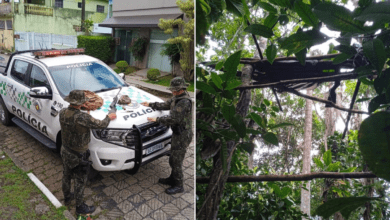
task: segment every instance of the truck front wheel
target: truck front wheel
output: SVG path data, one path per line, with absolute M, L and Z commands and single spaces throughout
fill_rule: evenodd
M 0 121 L 3 125 L 8 126 L 11 124 L 11 116 L 12 116 L 10 112 L 8 111 L 2 98 L 0 96 Z

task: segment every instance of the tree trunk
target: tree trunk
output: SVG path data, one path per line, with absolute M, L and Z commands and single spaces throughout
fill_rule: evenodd
M 312 101 L 306 98 L 305 119 L 304 141 L 303 158 L 303 165 L 302 174 L 306 174 L 310 173 L 311 152 L 312 132 Z M 310 181 L 308 181 L 304 187 L 308 190 L 306 190 L 302 188 L 301 195 L 301 211 L 306 214 L 310 216 Z M 307 91 L 307 95 L 308 95 L 312 96 L 313 90 L 309 89 Z
M 373 197 L 374 193 L 374 187 L 368 185 L 372 185 L 373 184 L 375 180 L 373 179 L 365 179 L 364 178 L 363 183 L 364 186 L 369 186 L 368 188 L 367 191 L 367 197 Z M 366 208 L 363 214 L 363 216 L 364 220 L 370 220 L 371 218 L 371 203 L 369 202 L 368 201 L 365 205 Z M 368 169 L 367 165 L 365 165 L 363 170 L 366 171 L 368 171 Z
M 214 158 L 214 164 L 213 168 L 211 172 L 209 185 L 208 185 L 205 197 L 205 202 L 200 209 L 197 217 L 201 220 L 208 220 L 217 219 L 221 197 L 222 197 L 225 184 L 229 175 L 230 168 L 231 162 L 231 155 L 233 154 L 237 144 L 235 141 L 227 141 L 227 151 L 228 155 L 227 166 L 226 172 L 223 172 L 221 158 L 219 152 Z M 242 90 L 236 107 L 236 113 L 245 118 L 249 109 L 249 105 L 251 100 L 251 90 Z M 253 67 L 250 65 L 245 65 L 243 69 L 241 79 L 243 85 L 249 85 L 251 79 L 251 75 L 253 71 Z

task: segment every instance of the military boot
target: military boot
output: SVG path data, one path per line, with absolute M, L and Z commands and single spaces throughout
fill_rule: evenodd
M 174 179 L 170 177 L 166 178 L 161 178 L 157 181 L 160 183 L 165 185 L 169 185 L 173 186 L 174 184 Z
M 65 197 L 64 200 L 65 206 L 69 206 L 71 203 L 71 202 L 74 198 L 74 193 L 70 193 L 69 197 Z
M 184 190 L 183 186 L 173 186 L 169 188 L 164 191 L 168 194 L 170 194 L 183 193 L 184 191 Z
M 76 213 L 79 214 L 89 214 L 94 212 L 95 211 L 95 207 L 93 206 L 89 206 L 84 203 L 83 202 L 80 206 L 76 206 Z

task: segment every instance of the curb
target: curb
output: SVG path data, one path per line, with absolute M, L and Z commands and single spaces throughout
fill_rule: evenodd
M 34 184 L 42 191 L 52 204 L 57 208 L 58 208 L 62 206 L 62 205 L 58 200 L 46 187 L 38 178 L 37 179 L 33 173 L 29 173 L 27 174 Z M 31 171 L 30 170 L 30 169 L 23 165 L 19 159 L 15 157 L 11 151 L 5 147 L 1 146 L 0 146 L 4 152 L 8 155 L 15 164 L 16 166 L 20 168 L 25 172 Z M 73 216 L 69 211 L 70 210 L 65 210 L 63 213 L 64 217 L 68 219 L 69 220 L 76 220 Z M 50 198 L 37 184 L 32 178 L 31 176 L 35 177 L 35 178 L 42 186 L 45 189 L 50 193 L 52 198 L 52 199 L 51 199 Z M 53 199 L 54 200 L 58 202 L 56 206 L 52 201 L 52 200 Z M 58 207 L 57 206 L 59 202 L 60 206 Z

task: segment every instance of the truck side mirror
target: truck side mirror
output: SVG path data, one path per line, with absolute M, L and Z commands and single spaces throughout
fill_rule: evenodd
M 52 99 L 52 94 L 49 93 L 49 89 L 45 87 L 34 87 L 32 88 L 31 88 L 29 93 L 30 97 L 34 98 L 47 99 Z
M 117 74 L 125 81 L 125 75 L 126 74 L 122 73 Z

